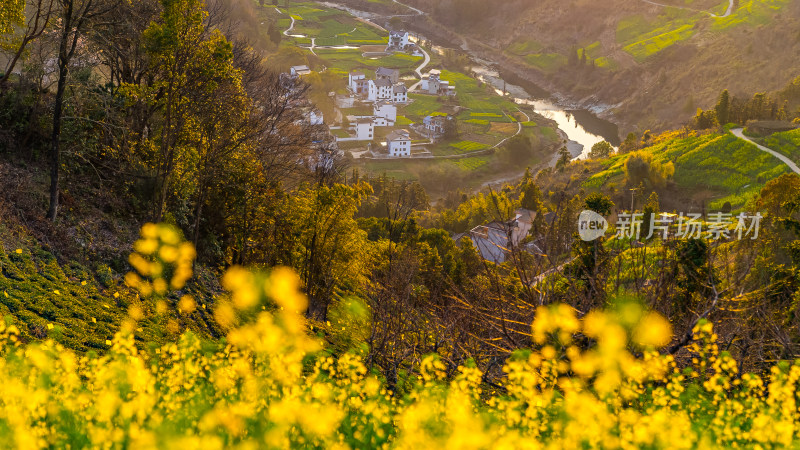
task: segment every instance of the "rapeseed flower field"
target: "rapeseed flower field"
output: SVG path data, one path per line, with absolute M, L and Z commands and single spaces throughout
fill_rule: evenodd
M 133 309 L 105 355 L 77 354 L 52 341 L 21 344 L 16 326 L 0 323 L 0 440 L 3 448 L 181 448 L 185 449 L 258 448 L 502 448 L 693 448 L 738 447 L 770 448 L 792 446 L 800 430 L 800 411 L 797 404 L 800 363 L 780 362 L 765 376 L 739 373 L 737 362 L 718 347 L 712 324 L 701 320 L 695 327 L 686 365 L 658 350 L 673 338 L 668 321 L 630 301 L 580 317 L 568 305 L 541 306 L 532 325 L 533 349 L 515 352 L 505 363 L 502 384 L 486 383 L 482 371 L 468 365 L 451 372 L 441 358 L 431 354 L 419 363 L 409 392 L 391 392 L 356 354 L 332 355 L 310 331 L 303 314 L 308 304 L 296 275 L 290 269 L 276 269 L 267 274 L 238 267 L 228 270 L 222 281 L 230 296 L 216 304 L 215 317 L 228 334 L 220 343 L 205 343 L 189 333 L 162 347 L 142 351 L 136 344 L 135 333 L 143 312 Z M 181 287 L 190 276 L 194 252 L 170 227 L 147 225 L 130 261 L 137 271 L 126 280 L 144 295 L 157 296 Z M 184 312 L 196 307 L 193 298 L 181 298 L 177 305 Z

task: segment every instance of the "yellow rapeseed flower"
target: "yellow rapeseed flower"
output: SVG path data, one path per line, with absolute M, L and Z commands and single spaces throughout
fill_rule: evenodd
M 179 306 L 180 310 L 186 313 L 192 313 L 196 308 L 196 303 L 194 299 L 191 295 L 184 295 L 179 302 Z
M 636 343 L 644 347 L 663 347 L 671 341 L 672 337 L 672 328 L 670 323 L 658 313 L 650 312 L 643 317 L 634 330 L 633 338 Z

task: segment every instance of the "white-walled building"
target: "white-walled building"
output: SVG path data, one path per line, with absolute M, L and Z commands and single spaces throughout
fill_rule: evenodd
M 411 139 L 408 131 L 404 130 L 396 130 L 389 134 L 386 139 L 387 143 L 387 148 L 389 156 L 394 157 L 407 157 L 411 155 Z
M 394 126 L 396 122 L 397 118 L 397 107 L 393 104 L 383 101 L 375 104 L 373 110 L 373 114 L 376 119 L 376 126 Z M 383 123 L 386 125 L 378 125 L 378 119 L 383 119 Z
M 411 44 L 409 37 L 409 33 L 406 31 L 391 31 L 390 34 L 389 45 L 387 46 L 391 49 L 395 49 L 404 50 L 407 46 Z
M 408 103 L 408 88 L 402 83 L 398 83 L 393 86 L 393 97 L 392 99 L 394 103 Z
M 294 66 L 290 68 L 290 75 L 293 77 L 298 77 L 306 75 L 312 73 L 311 69 L 306 65 L 301 65 L 297 66 Z
M 447 121 L 451 119 L 446 116 L 428 116 L 423 119 L 423 124 L 430 138 L 435 138 L 444 135 Z
M 424 93 L 431 95 L 455 95 L 456 93 L 455 86 L 451 86 L 449 82 L 441 79 L 441 71 L 437 70 L 431 70 L 428 75 L 423 77 L 420 84 L 420 90 Z
M 393 86 L 391 82 L 385 79 L 380 80 L 369 80 L 368 96 L 368 100 L 374 102 L 382 100 L 388 100 L 392 98 L 393 94 Z
M 356 140 L 362 141 L 367 140 L 373 140 L 374 136 L 374 123 L 372 119 L 368 118 L 358 118 L 353 126 L 356 136 Z
M 311 125 L 324 125 L 324 115 L 320 110 L 316 109 L 312 109 L 306 113 L 306 118 L 307 122 Z
M 355 93 L 359 93 L 359 86 L 363 84 L 366 80 L 365 74 L 360 72 L 351 72 L 348 76 L 348 88 Z
M 392 69 L 381 67 L 376 70 L 376 80 L 385 79 L 389 80 L 393 85 L 399 82 L 400 73 L 398 69 Z

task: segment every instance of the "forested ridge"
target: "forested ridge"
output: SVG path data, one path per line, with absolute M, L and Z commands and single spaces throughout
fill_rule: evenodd
M 0 266 L 0 439 L 16 448 L 176 447 L 223 448 L 432 448 L 792 446 L 800 436 L 798 300 L 800 281 L 800 178 L 780 162 L 727 132 L 735 127 L 791 158 L 800 158 L 797 129 L 759 136 L 764 120 L 793 128 L 799 81 L 771 94 L 717 92 L 715 105 L 686 112 L 681 129 L 629 134 L 617 151 L 604 141 L 593 148 L 588 159 L 574 161 L 565 147 L 552 168 L 528 170 L 522 178 L 475 194 L 458 187 L 433 199 L 420 182 L 358 172 L 326 128 L 307 119 L 315 104 L 311 85 L 286 74 L 273 24 L 236 19 L 248 11 L 272 7 L 266 2 L 179 0 L 14 0 L 0 6 L 0 64 Z M 609 232 L 592 242 L 579 238 L 578 216 L 589 210 L 609 220 Z M 694 213 L 704 233 L 681 235 L 676 222 L 655 221 L 662 214 Z M 498 259 L 491 260 L 479 243 L 494 227 L 503 236 Z M 641 235 L 619 233 L 628 213 L 642 213 Z M 512 138 L 498 151 L 526 153 L 534 143 Z M 717 212 L 731 220 L 708 234 Z M 740 214 L 758 229 L 734 229 Z M 526 219 L 531 229 L 518 239 L 513 234 Z

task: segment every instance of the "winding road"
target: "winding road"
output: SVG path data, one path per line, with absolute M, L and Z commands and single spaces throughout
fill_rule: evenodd
M 289 33 L 294 29 L 295 23 L 295 18 L 290 15 L 289 16 L 291 20 L 291 23 L 288 29 L 282 33 L 286 36 L 291 36 Z M 277 7 L 275 7 L 275 9 L 279 14 L 283 15 L 284 13 Z
M 506 138 L 497 143 L 497 144 L 491 148 L 495 149 L 499 147 L 510 139 L 517 136 L 522 132 L 523 128 L 522 122 L 517 121 L 518 129 L 516 133 L 512 136 Z M 530 122 L 530 116 L 519 108 L 516 109 L 526 117 L 526 122 Z M 506 117 L 507 116 L 511 118 L 511 116 L 506 113 Z
M 726 11 L 723 15 L 719 15 L 708 11 L 685 7 L 664 4 L 649 0 L 642 0 L 643 2 L 657 6 L 665 7 L 669 7 L 688 10 L 707 14 L 715 18 L 724 18 L 729 16 L 732 14 L 734 5 L 734 0 L 729 0 L 729 5 Z
M 416 90 L 422 82 L 422 70 L 430 63 L 431 59 L 429 53 L 421 47 L 418 47 L 423 54 L 425 58 L 422 64 L 416 69 L 415 68 L 415 73 L 419 76 L 420 80 L 409 88 L 409 92 Z
M 393 0 L 396 4 L 400 5 L 409 9 L 415 12 L 416 14 L 414 15 L 421 15 L 426 14 L 421 10 L 417 8 L 404 4 L 397 0 Z
M 774 156 L 779 159 L 789 167 L 794 173 L 800 174 L 800 168 L 790 159 L 784 155 L 777 152 L 762 145 L 758 144 L 746 136 L 744 134 L 742 128 L 731 129 L 731 133 L 738 138 L 755 145 L 758 149 L 768 153 Z

